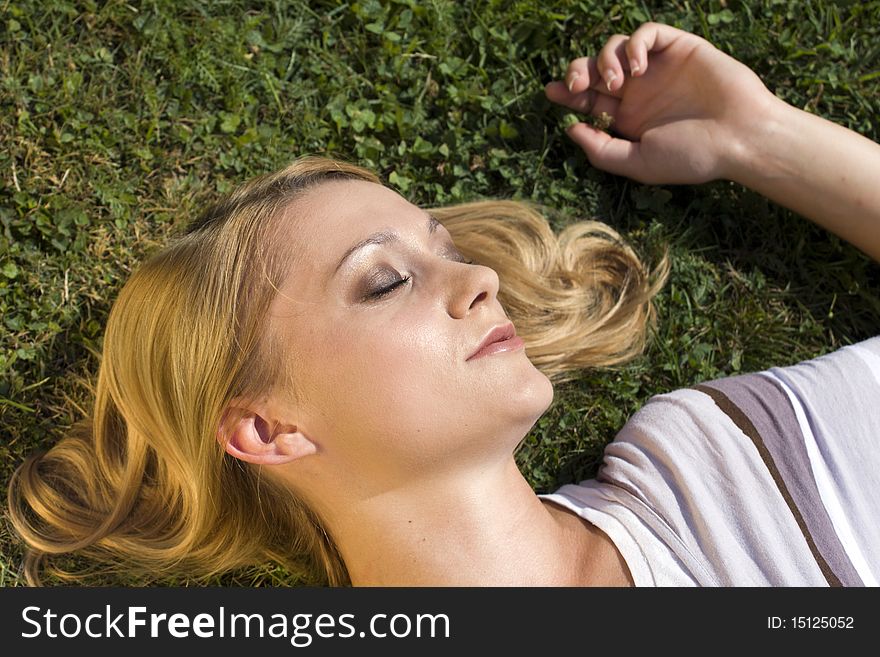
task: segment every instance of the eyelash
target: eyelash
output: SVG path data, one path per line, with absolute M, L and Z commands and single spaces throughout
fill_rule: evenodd
M 395 290 L 397 288 L 405 284 L 411 280 L 411 276 L 404 276 L 404 277 L 383 288 L 370 293 L 367 296 L 368 299 L 374 299 L 383 297 Z
M 411 280 L 412 276 L 405 276 L 389 285 L 372 292 L 367 295 L 367 299 L 371 300 L 381 298 L 389 294 L 399 287 L 406 284 Z M 469 265 L 473 265 L 474 261 L 465 259 L 463 257 L 454 261 Z

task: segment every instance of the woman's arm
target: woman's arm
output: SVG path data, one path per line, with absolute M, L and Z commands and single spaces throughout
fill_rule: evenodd
M 880 145 L 840 126 L 791 106 L 778 99 L 776 105 L 756 125 L 747 148 L 730 163 L 730 178 L 797 212 L 853 244 L 876 261 L 880 262 Z
M 630 36 L 613 35 L 596 58 L 580 58 L 571 63 L 564 82 L 551 82 L 546 89 L 548 99 L 594 116 L 609 114 L 618 138 L 579 122 L 567 130 L 571 138 L 581 146 L 594 166 L 650 184 L 693 184 L 720 178 L 734 180 L 799 213 L 855 245 L 875 260 L 880 261 L 880 146 L 856 133 L 790 106 L 774 96 L 751 70 L 695 35 L 664 25 L 648 22 Z

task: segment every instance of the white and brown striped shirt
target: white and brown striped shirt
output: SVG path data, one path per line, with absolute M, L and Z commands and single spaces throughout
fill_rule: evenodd
M 717 380 L 654 397 L 630 419 L 607 448 L 597 479 L 563 486 L 553 494 L 540 496 L 572 510 L 605 532 L 622 552 L 637 586 L 877 586 L 880 581 L 880 336 L 796 365 Z

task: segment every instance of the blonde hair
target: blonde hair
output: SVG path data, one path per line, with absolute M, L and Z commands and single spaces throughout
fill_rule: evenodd
M 28 546 L 24 571 L 30 584 L 39 584 L 44 572 L 65 580 L 79 577 L 59 563 L 59 557 L 76 553 L 102 562 L 121 561 L 129 574 L 207 576 L 271 561 L 281 564 L 303 583 L 349 584 L 346 567 L 316 514 L 288 490 L 281 490 L 254 468 L 226 454 L 222 444 L 225 412 L 234 398 L 256 398 L 285 377 L 279 347 L 263 329 L 266 313 L 285 274 L 285 256 L 275 247 L 279 212 L 308 187 L 333 179 L 380 180 L 368 170 L 334 160 L 310 157 L 244 185 L 191 224 L 183 234 L 141 266 L 122 289 L 107 322 L 92 414 L 46 453 L 30 456 L 15 472 L 7 495 L 12 525 Z M 537 366 L 558 382 L 577 369 L 621 363 L 640 353 L 655 316 L 651 300 L 664 283 L 668 270 L 667 255 L 651 273 L 612 228 L 594 221 L 569 225 L 557 238 L 537 208 L 513 201 L 483 201 L 431 210 L 448 229 L 461 253 L 498 271 L 501 283 L 499 296 L 526 343 L 527 352 Z

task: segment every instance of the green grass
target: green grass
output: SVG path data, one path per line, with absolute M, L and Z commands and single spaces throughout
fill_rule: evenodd
M 644 186 L 594 170 L 560 130 L 564 111 L 549 106 L 541 94 L 544 82 L 560 76 L 570 58 L 595 52 L 611 33 L 630 31 L 649 18 L 699 33 L 753 68 L 784 100 L 877 139 L 880 104 L 880 3 L 770 0 L 714 2 L 413 1 L 332 3 L 303 2 L 46 2 L 5 0 L 0 18 L 0 456 L 2 485 L 26 453 L 49 446 L 88 409 L 88 391 L 79 378 L 93 375 L 109 304 L 133 267 L 206 203 L 233 185 L 308 152 L 340 156 L 373 168 L 414 201 L 428 205 L 484 197 L 520 197 L 556 208 L 555 224 L 595 215 L 623 232 L 651 260 L 664 242 L 671 245 L 674 272 L 659 300 L 659 333 L 644 357 L 616 370 L 589 372 L 558 390 L 556 404 L 528 436 L 517 458 L 539 493 L 594 474 L 603 446 L 651 395 L 714 378 L 796 362 L 875 335 L 880 324 L 879 267 L 849 245 L 732 183 L 666 189 Z M 0 522 L 0 585 L 19 584 L 20 547 Z M 221 580 L 244 585 L 285 583 L 286 574 L 268 566 Z

